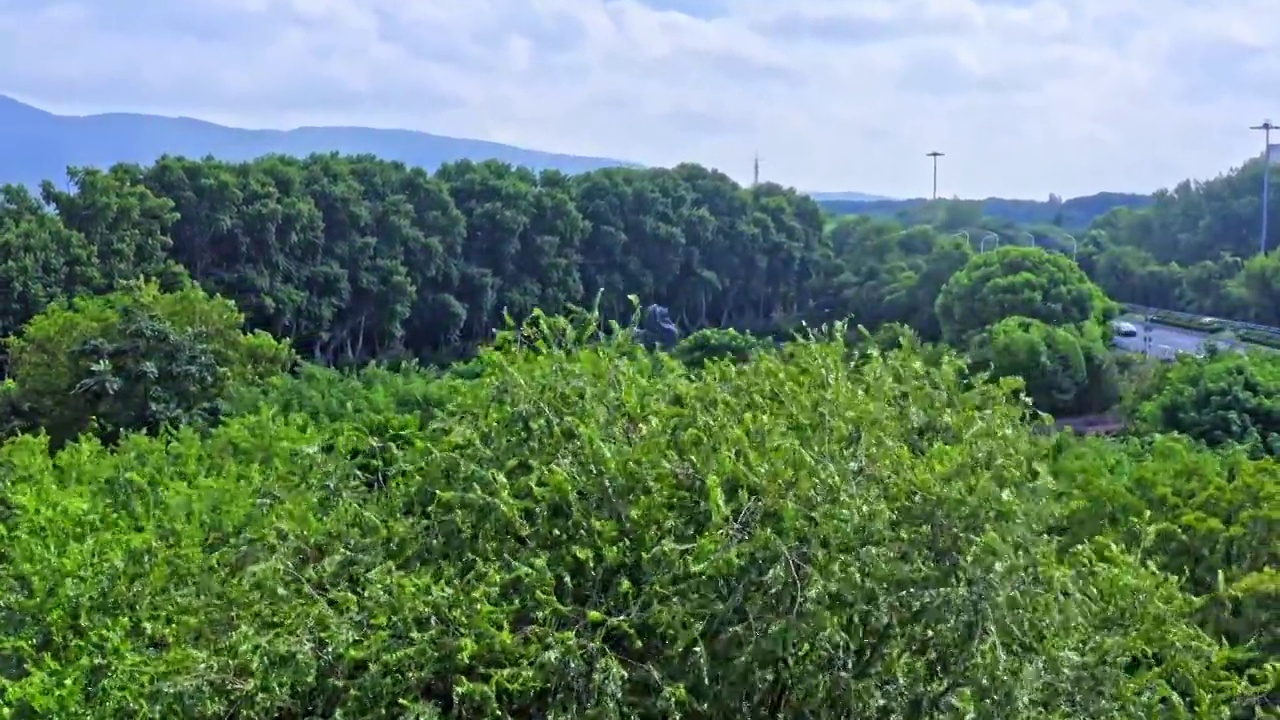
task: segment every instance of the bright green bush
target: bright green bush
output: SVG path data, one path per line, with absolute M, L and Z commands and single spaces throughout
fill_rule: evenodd
M 997 377 L 1018 377 L 1023 380 L 1026 393 L 1038 409 L 1048 413 L 1070 415 L 1078 404 L 1077 398 L 1084 393 L 1088 382 L 1088 368 L 1078 335 L 1069 327 L 1057 327 L 1029 318 L 1015 316 L 1002 320 L 974 337 L 970 345 L 970 353 L 977 365 Z
M 757 352 L 775 347 L 771 340 L 762 340 L 746 333 L 741 333 L 731 329 L 720 329 L 713 328 L 700 330 L 681 340 L 672 351 L 673 355 L 691 368 L 700 368 L 713 361 L 727 359 L 736 362 L 746 362 Z
M 965 266 L 949 278 L 938 296 L 935 305 L 943 337 L 950 343 L 963 346 L 975 335 L 1007 318 L 1026 317 L 1053 326 L 1079 325 L 1107 321 L 1119 310 L 1069 257 L 1039 248 L 1005 247 L 972 257 Z
M 208 296 L 196 287 L 165 294 L 154 282 L 144 282 L 112 294 L 56 303 L 32 319 L 18 335 L 8 339 L 9 375 L 16 386 L 13 396 L 26 428 L 47 431 L 55 448 L 83 432 L 93 431 L 109 442 L 130 429 L 155 433 L 164 427 L 207 426 L 216 422 L 233 387 L 253 386 L 288 370 L 296 361 L 288 346 L 259 331 L 248 335 L 242 331 L 244 319 L 232 302 Z
M 1271 687 L 1274 699 L 1280 672 L 1280 654 L 1280 511 L 1280 462 L 1273 459 L 1250 460 L 1243 451 L 1211 454 L 1186 437 L 1163 436 L 1150 440 L 1061 439 L 1051 467 L 1063 494 L 1063 515 L 1055 532 L 1067 547 L 1105 537 L 1138 552 L 1181 581 L 1187 591 L 1202 601 L 1196 617 L 1212 635 L 1225 638 L 1245 659 L 1242 665 L 1270 680 L 1261 681 L 1261 688 Z
M 236 414 L 252 414 L 262 409 L 270 409 L 283 414 L 297 413 L 324 423 L 359 420 L 363 418 L 403 414 L 418 415 L 425 421 L 447 406 L 452 388 L 458 381 L 445 374 L 420 368 L 410 362 L 394 370 L 380 365 L 372 365 L 353 371 L 344 371 L 311 364 L 301 365 L 295 373 L 278 375 L 258 384 L 237 387 L 229 402 L 230 411 Z
M 111 450 L 85 438 L 50 458 L 43 439 L 23 436 L 0 447 L 0 487 L 4 516 L 0 589 L 7 632 L 0 634 L 0 686 L 10 718 L 558 718 L 562 719 L 804 717 L 1142 718 L 1219 716 L 1237 689 L 1220 668 L 1221 650 L 1188 621 L 1194 607 L 1173 581 L 1106 545 L 1084 545 L 1061 557 L 1049 532 L 1058 515 L 1041 448 L 1005 387 L 971 387 L 957 358 L 929 366 L 909 352 L 870 355 L 852 365 L 841 342 L 801 343 L 742 365 L 714 363 L 695 374 L 670 357 L 649 358 L 608 342 L 581 349 L 540 339 L 489 357 L 494 369 L 453 387 L 448 411 L 376 454 L 350 452 L 374 443 L 367 422 L 266 410 L 228 421 L 205 438 L 185 431 L 170 442 L 132 435 Z
M 1258 455 L 1280 456 L 1280 356 L 1265 352 L 1256 352 L 1248 355 L 1227 351 L 1211 353 L 1203 358 L 1186 356 L 1160 369 L 1129 398 L 1127 410 L 1139 433 L 1180 433 L 1215 447 L 1242 445 Z

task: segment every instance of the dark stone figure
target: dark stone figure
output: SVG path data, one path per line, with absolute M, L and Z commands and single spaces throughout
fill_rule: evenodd
M 667 350 L 674 347 L 680 339 L 680 332 L 670 318 L 668 308 L 655 304 L 651 304 L 646 308 L 638 334 L 641 342 L 647 347 L 657 346 Z

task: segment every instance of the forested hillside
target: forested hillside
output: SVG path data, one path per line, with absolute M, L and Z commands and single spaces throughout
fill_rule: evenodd
M 1280 706 L 1280 354 L 1217 353 L 1164 364 L 1112 352 L 1106 253 L 1157 251 L 1122 233 L 1141 213 L 1081 237 L 1078 262 L 1065 235 L 983 247 L 990 222 L 964 203 L 946 206 L 933 226 L 849 216 L 833 222 L 809 196 L 771 184 L 746 189 L 708 168 L 605 169 L 574 176 L 495 163 L 451 163 L 433 173 L 368 156 L 322 155 L 234 162 L 163 157 L 151 165 L 76 170 L 39 194 L 7 186 L 0 201 L 0 334 L 7 336 L 0 394 L 0 707 L 5 718 L 565 718 L 1105 718 L 1266 718 Z M 1059 415 L 1111 412 L 1129 424 L 1117 439 L 1058 434 L 1037 410 Z M 645 323 L 645 305 L 665 305 L 683 337 L 671 341 Z

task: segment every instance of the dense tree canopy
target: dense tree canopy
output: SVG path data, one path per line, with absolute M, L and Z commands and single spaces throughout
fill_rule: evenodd
M 1121 301 L 1259 323 L 1280 327 L 1277 299 L 1280 295 L 1280 223 L 1272 223 L 1265 245 L 1268 254 L 1260 255 L 1260 232 L 1262 165 L 1260 158 L 1213 179 L 1201 182 L 1186 180 L 1170 190 L 1157 192 L 1153 206 L 1140 210 L 1118 209 L 1098 219 L 1082 243 L 1080 263 L 1109 295 Z M 1272 184 L 1271 208 L 1280 208 L 1280 182 Z
M 293 354 L 266 333 L 242 334 L 244 318 L 230 301 L 210 298 L 196 287 L 176 293 L 162 293 L 154 283 L 144 283 L 104 296 L 83 296 L 71 302 L 59 301 L 31 320 L 20 336 L 9 338 L 9 422 L 45 430 L 56 447 L 90 429 L 110 441 L 126 430 L 143 430 L 154 433 L 167 426 L 205 426 L 217 420 L 224 401 L 235 388 L 250 387 L 279 375 L 293 365 Z
M 988 363 L 996 377 L 1020 377 L 1025 381 L 1027 393 L 1037 405 L 1048 412 L 1072 414 L 1076 404 L 1076 398 L 1086 386 L 1088 378 L 1085 357 L 1078 338 L 1069 328 L 1051 326 L 1037 320 L 1016 316 L 1002 320 L 974 338 L 971 354 L 978 363 Z
M 1115 313 L 1112 304 L 1069 257 L 1036 248 L 1007 247 L 976 256 L 948 280 L 935 301 L 943 337 L 952 342 L 965 342 L 976 334 L 1006 318 L 1015 317 L 1032 318 L 1051 325 L 1074 326 L 1105 320 Z
M 742 366 L 711 364 L 698 374 L 611 348 L 507 351 L 497 372 L 451 384 L 446 414 L 433 422 L 401 415 L 401 442 L 385 430 L 391 419 L 350 416 L 324 423 L 261 409 L 225 425 L 204 441 L 189 431 L 167 442 L 133 437 L 113 451 L 87 439 L 50 461 L 40 438 L 14 439 L 0 449 L 0 480 L 6 489 L 8 542 L 0 582 L 17 621 L 3 648 L 24 670 L 6 698 L 24 716 L 276 717 L 284 715 L 375 717 L 397 706 L 404 717 L 629 717 L 777 715 L 836 718 L 893 714 L 1111 718 L 1158 717 L 1175 705 L 1211 715 L 1237 695 L 1217 643 L 1194 626 L 1194 606 L 1170 578 L 1102 548 L 1056 553 L 1048 530 L 1061 522 L 1047 498 L 1052 481 L 1034 468 L 1044 445 L 1022 421 L 1020 408 L 997 386 L 968 387 L 955 359 L 933 368 L 893 354 L 850 366 L 838 341 L 795 345 Z
M 1002 320 L 980 332 L 971 339 L 968 349 L 975 367 L 991 373 L 996 377 L 1019 377 L 1024 381 L 1026 394 L 1038 410 L 1056 415 L 1073 416 L 1102 412 L 1114 406 L 1120 397 L 1119 372 L 1116 362 L 1104 340 L 1105 334 L 1098 324 L 1050 325 L 1032 318 L 1013 316 Z
M 1280 706 L 1277 461 L 1274 357 L 1219 355 L 1157 367 L 1110 353 L 1106 288 L 1172 287 L 1174 301 L 1201 292 L 1244 309 L 1268 294 L 1273 259 L 1205 258 L 1181 271 L 1184 256 L 1120 236 L 1170 209 L 1167 197 L 1129 218 L 1109 216 L 1076 245 L 1035 233 L 1037 248 L 986 244 L 981 207 L 955 202 L 924 226 L 854 216 L 830 221 L 808 197 L 773 184 L 744 188 L 708 168 L 608 169 L 572 177 L 489 162 L 449 164 L 432 173 L 368 157 L 319 156 L 234 163 L 166 157 L 151 166 L 72 170 L 68 184 L 0 193 L 0 332 L 8 336 L 0 396 L 0 706 L 4 718 L 600 718 L 1263 718 Z M 1056 415 L 1113 411 L 1125 381 L 1129 438 L 1079 438 L 1029 420 L 1025 399 Z M 646 348 L 629 326 L 651 302 L 667 307 L 685 337 L 665 350 Z
M 1184 358 L 1160 371 L 1139 387 L 1130 402 L 1130 413 L 1150 432 L 1178 432 L 1214 446 L 1243 445 L 1257 452 L 1280 457 L 1280 359 L 1271 353 L 1240 354 L 1236 353 L 1215 353 L 1204 359 Z
M 108 172 L 74 170 L 69 193 L 45 188 L 52 215 L 20 189 L 9 188 L 0 218 L 5 243 L 23 243 L 0 270 L 13 278 L 6 331 L 10 333 L 55 298 L 110 289 L 137 275 L 160 276 L 165 262 L 178 263 L 205 289 L 236 301 L 254 327 L 288 339 L 307 356 L 332 362 L 409 354 L 423 356 L 485 339 L 506 311 L 520 317 L 538 306 L 551 313 L 605 290 L 602 306 L 616 315 L 629 313 L 627 292 L 667 306 L 686 324 L 763 328 L 812 306 L 822 271 L 840 271 L 824 241 L 822 216 L 815 203 L 796 193 L 770 184 L 745 191 L 723 175 L 690 165 L 668 170 L 606 170 L 573 178 L 553 172 L 536 173 L 496 163 L 455 163 L 433 174 L 368 157 L 315 156 L 304 160 L 276 157 L 238 164 L 165 157 L 150 167 L 119 166 Z

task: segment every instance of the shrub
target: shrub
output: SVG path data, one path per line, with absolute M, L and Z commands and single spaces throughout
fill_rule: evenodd
M 1128 400 L 1127 412 L 1134 419 L 1137 430 L 1149 434 L 1174 432 L 1184 434 L 1212 446 L 1244 445 L 1257 454 L 1280 456 L 1280 356 L 1260 351 L 1249 355 L 1214 351 L 1201 358 L 1185 356 L 1159 370 L 1151 381 L 1138 388 Z
M 697 331 L 680 341 L 671 354 L 691 368 L 700 368 L 713 361 L 728 359 L 738 363 L 746 362 L 762 349 L 770 349 L 775 345 L 770 341 L 757 338 L 749 334 L 739 332 L 733 329 L 710 328 Z
M 695 374 L 670 357 L 643 358 L 623 344 L 510 346 L 480 378 L 455 384 L 448 412 L 386 452 L 351 457 L 345 450 L 367 443 L 367 424 L 264 411 L 227 422 L 206 438 L 184 431 L 170 442 L 127 436 L 114 451 L 85 439 L 50 459 L 40 438 L 21 438 L 0 448 L 0 496 L 5 497 L 5 561 L 0 567 L 7 631 L 0 639 L 6 702 L 14 718 L 223 717 L 589 718 L 908 717 L 1122 718 L 1217 715 L 1234 687 L 1219 669 L 1219 646 L 1189 624 L 1190 602 L 1170 579 L 1107 546 L 1080 546 L 1061 559 L 1047 533 L 1055 517 L 1040 448 L 1005 386 L 968 386 L 963 364 L 952 356 L 931 367 L 908 352 L 874 353 L 853 365 L 841 340 L 797 344 L 746 364 L 712 363 Z
M 242 333 L 243 317 L 231 302 L 210 297 L 196 287 L 173 293 L 162 293 L 157 285 L 148 281 L 109 295 L 56 303 L 27 323 L 21 334 L 9 339 L 9 375 L 16 385 L 13 398 L 22 411 L 24 424 L 47 431 L 56 447 L 90 429 L 109 442 L 130 429 L 154 433 L 166 427 L 207 426 L 218 420 L 232 386 L 252 386 L 288 370 L 296 360 L 289 348 L 264 333 Z

